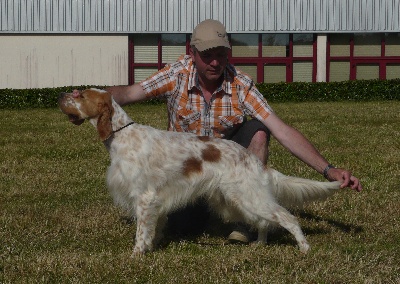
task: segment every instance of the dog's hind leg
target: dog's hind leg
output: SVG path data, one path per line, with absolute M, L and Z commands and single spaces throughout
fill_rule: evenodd
M 159 217 L 159 210 L 160 206 L 156 199 L 155 194 L 151 192 L 148 192 L 139 197 L 136 208 L 137 224 L 135 243 L 133 252 L 133 256 L 143 255 L 145 252 L 152 251 L 153 247 L 153 241 L 155 237 L 156 232 L 156 228 Z
M 268 225 L 269 226 L 273 224 L 278 224 L 290 232 L 295 238 L 299 246 L 301 252 L 305 253 L 309 250 L 309 246 L 297 221 L 296 217 L 292 215 L 284 208 L 277 204 L 269 204 L 263 208 L 255 206 L 252 206 L 251 203 L 244 205 L 248 208 L 242 207 L 242 211 L 247 222 L 252 225 L 258 229 L 258 237 L 257 242 L 264 242 L 266 241 Z
M 295 238 L 298 244 L 299 248 L 302 253 L 307 253 L 310 247 L 301 229 L 295 216 L 291 215 L 287 210 L 282 207 L 278 205 L 275 209 L 274 207 L 273 219 L 280 225 L 290 232 Z

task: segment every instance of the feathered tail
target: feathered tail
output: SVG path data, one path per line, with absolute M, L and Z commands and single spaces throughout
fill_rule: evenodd
M 272 181 L 274 185 L 272 192 L 278 203 L 285 208 L 302 207 L 305 203 L 320 200 L 325 200 L 339 190 L 340 186 L 340 182 L 337 181 L 333 182 L 323 182 L 307 179 L 289 176 L 287 176 L 271 168 L 268 170 Z

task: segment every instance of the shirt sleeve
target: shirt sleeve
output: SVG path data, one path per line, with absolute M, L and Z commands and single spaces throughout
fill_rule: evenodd
M 259 120 L 263 120 L 267 118 L 273 111 L 264 97 L 254 85 L 252 85 L 245 96 L 244 103 L 245 107 L 250 115 L 255 118 Z
M 141 86 L 145 92 L 146 97 L 153 98 L 162 98 L 169 95 L 174 89 L 175 84 L 174 81 L 173 76 L 170 65 L 168 65 L 140 83 Z

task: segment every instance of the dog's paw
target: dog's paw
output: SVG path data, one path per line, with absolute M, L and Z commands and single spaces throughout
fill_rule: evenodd
M 131 258 L 135 259 L 139 259 L 143 257 L 145 254 L 145 252 L 143 251 L 137 250 L 136 247 L 133 251 L 132 255 L 131 253 Z
M 268 243 L 266 241 L 260 240 L 262 241 L 257 240 L 252 242 L 251 241 L 250 245 L 255 247 L 258 246 L 264 246 Z
M 139 245 L 135 245 L 133 251 L 132 255 L 130 256 L 133 258 L 139 258 L 143 257 L 146 253 L 152 251 L 151 247 L 148 247 Z
M 310 245 L 306 242 L 301 242 L 299 245 L 300 252 L 305 253 L 303 254 L 307 254 L 307 253 L 310 249 Z

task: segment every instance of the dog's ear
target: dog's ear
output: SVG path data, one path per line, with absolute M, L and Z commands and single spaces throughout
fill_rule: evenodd
M 98 118 L 97 125 L 97 129 L 101 140 L 103 141 L 110 137 L 111 136 L 113 131 L 111 122 L 113 113 L 114 112 L 111 101 L 109 102 L 103 102 L 98 104 L 100 114 Z

